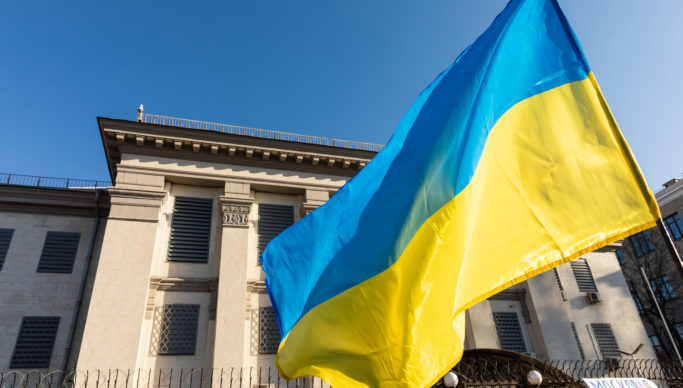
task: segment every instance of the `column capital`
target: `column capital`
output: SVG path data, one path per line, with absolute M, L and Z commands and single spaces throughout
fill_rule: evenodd
M 236 198 L 229 196 L 221 196 L 220 201 L 222 212 L 222 222 L 224 227 L 240 227 L 247 228 L 249 225 L 249 214 L 251 210 L 251 206 L 254 202 L 254 199 L 242 198 Z

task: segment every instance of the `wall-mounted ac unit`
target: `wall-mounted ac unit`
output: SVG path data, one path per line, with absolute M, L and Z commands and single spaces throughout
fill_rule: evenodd
M 589 304 L 593 304 L 597 303 L 601 301 L 601 298 L 599 292 L 587 292 L 585 295 L 586 299 Z

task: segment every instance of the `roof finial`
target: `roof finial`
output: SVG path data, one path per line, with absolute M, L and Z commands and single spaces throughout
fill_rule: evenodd
M 142 105 L 141 103 L 137 110 L 138 112 L 137 117 L 137 121 L 140 122 L 142 121 L 142 115 L 144 111 L 143 103 Z

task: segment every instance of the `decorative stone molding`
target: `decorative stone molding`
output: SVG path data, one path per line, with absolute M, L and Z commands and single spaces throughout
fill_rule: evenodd
M 157 291 L 172 292 L 201 292 L 210 293 L 209 315 L 209 319 L 215 320 L 216 316 L 217 292 L 218 278 L 166 278 L 154 276 L 150 278 L 148 296 L 145 313 L 145 319 L 151 319 L 155 303 L 155 300 Z
M 222 204 L 222 208 L 223 214 L 222 218 L 224 226 L 241 227 L 248 227 L 250 208 L 251 210 L 251 202 L 225 201 Z
M 247 292 L 254 293 L 258 293 L 265 294 L 267 293 L 267 289 L 264 281 L 262 280 L 247 280 Z
M 525 323 L 531 323 L 531 319 L 529 310 L 526 301 L 526 289 L 520 288 L 513 288 L 511 289 L 507 289 L 496 294 L 488 298 L 490 300 L 516 301 L 520 302 L 522 313 Z

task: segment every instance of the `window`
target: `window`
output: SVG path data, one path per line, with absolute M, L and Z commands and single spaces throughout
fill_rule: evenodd
M 170 261 L 208 263 L 213 203 L 212 199 L 184 197 L 176 197 L 175 201 L 169 242 L 168 259 Z
M 640 299 L 638 295 L 632 292 L 632 297 L 634 301 L 638 314 L 644 314 L 644 309 Z
M 683 323 L 677 323 L 676 325 L 675 323 L 675 328 L 679 337 L 679 338 L 683 339 Z
M 60 317 L 37 317 L 24 317 L 22 321 L 20 330 L 14 350 L 10 366 L 10 368 L 48 368 L 49 366 L 60 320 Z
M 570 263 L 580 292 L 597 292 L 598 290 L 591 271 L 587 261 L 585 258 L 580 258 L 575 260 Z
M 676 297 L 675 291 L 672 286 L 669 282 L 667 274 L 650 280 L 651 286 L 654 293 L 656 297 L 658 303 L 670 300 Z
M 660 348 L 661 346 L 661 344 L 658 337 L 656 335 L 648 336 L 651 343 L 654 348 Z
M 260 354 L 276 354 L 281 340 L 281 336 L 279 331 L 275 314 L 273 307 L 269 306 L 265 307 L 260 307 L 259 312 L 259 342 L 258 346 Z
M 610 324 L 606 323 L 592 323 L 591 326 L 594 336 L 598 344 L 599 350 L 603 358 L 606 357 L 619 357 L 618 346 L 613 332 Z
M 679 239 L 683 236 L 683 223 L 678 213 L 677 213 L 665 218 L 664 221 L 669 233 L 674 240 Z
M 8 251 L 9 247 L 14 231 L 13 229 L 0 229 L 0 269 L 1 271 Z
M 626 264 L 626 262 L 622 251 L 620 247 L 615 250 L 615 254 L 617 258 L 619 265 L 622 266 Z
M 577 344 L 582 361 L 584 358 L 585 360 L 585 354 L 579 338 L 577 330 L 574 322 L 571 322 L 571 327 Z
M 516 312 L 493 312 L 494 321 L 498 335 L 501 348 L 505 350 L 509 350 L 523 353 L 527 352 L 527 348 L 524 339 L 518 315 Z
M 649 252 L 653 251 L 655 249 L 646 230 L 641 232 L 629 237 L 632 244 L 635 252 L 638 257 L 642 256 Z
M 259 211 L 258 232 L 259 236 L 258 243 L 258 253 L 260 257 L 269 242 L 278 235 L 294 223 L 294 210 L 293 206 L 278 205 L 270 204 L 259 204 Z
M 75 259 L 80 238 L 80 233 L 64 232 L 47 232 L 47 234 L 39 262 L 37 272 L 54 273 L 71 273 Z
M 157 333 L 158 339 L 158 347 L 156 351 L 157 355 L 191 355 L 195 354 L 196 341 L 197 335 L 199 312 L 200 306 L 195 304 L 168 304 L 157 310 L 161 315 L 160 320 L 160 332 Z

